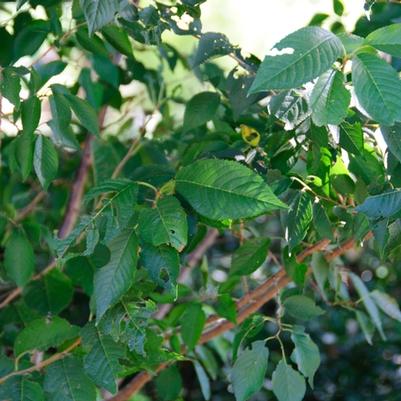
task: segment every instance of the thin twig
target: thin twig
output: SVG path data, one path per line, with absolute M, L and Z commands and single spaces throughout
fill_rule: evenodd
M 41 191 L 34 197 L 30 203 L 23 208 L 19 210 L 17 215 L 14 219 L 15 222 L 19 222 L 23 220 L 33 212 L 38 204 L 47 196 L 46 192 L 42 191 Z
M 291 280 L 286 274 L 282 267 L 277 273 L 268 279 L 253 291 L 241 298 L 237 304 L 238 312 L 237 323 L 243 322 L 246 318 L 254 313 L 265 304 L 276 296 L 281 289 L 288 285 Z M 148 372 L 143 371 L 135 376 L 130 382 L 113 397 L 107 401 L 126 401 L 141 389 L 144 385 L 152 380 L 153 376 Z M 231 322 L 224 319 L 218 319 L 213 316 L 207 320 L 214 324 L 214 328 L 207 327 L 200 337 L 199 344 L 205 343 L 225 332 L 234 328 L 236 326 Z M 297 261 L 302 262 L 307 257 L 316 252 L 324 251 L 331 241 L 323 240 L 306 249 L 297 256 Z M 343 254 L 349 249 L 350 241 L 347 241 L 334 251 L 325 255 L 329 261 Z M 164 363 L 158 366 L 154 371 L 159 372 L 169 365 Z M 354 247 L 357 244 L 353 242 Z
M 12 372 L 0 378 L 0 384 L 2 384 L 10 378 L 16 376 L 24 375 L 29 374 L 33 372 L 42 370 L 42 369 L 51 364 L 66 357 L 71 351 L 80 345 L 82 339 L 78 339 L 63 351 L 55 354 L 40 363 L 29 368 Z

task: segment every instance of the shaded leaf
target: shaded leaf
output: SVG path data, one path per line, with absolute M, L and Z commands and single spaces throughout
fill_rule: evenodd
M 265 346 L 264 341 L 257 341 L 252 344 L 252 349 L 245 349 L 238 357 L 233 366 L 231 374 L 231 380 L 233 387 L 236 401 L 245 401 L 261 389 L 265 376 L 268 364 L 269 350 Z
M 273 373 L 272 378 L 272 382 L 273 392 L 279 401 L 300 401 L 303 399 L 306 389 L 305 381 L 302 375 L 296 371 L 283 360 L 281 360 Z
M 188 131 L 198 127 L 213 119 L 217 111 L 220 102 L 220 98 L 218 94 L 213 92 L 201 92 L 190 99 L 187 104 L 185 109 L 183 126 L 185 131 Z
M 52 143 L 50 139 L 42 135 L 38 135 L 35 143 L 34 158 L 34 166 L 35 172 L 43 188 L 47 189 L 52 180 L 56 177 L 58 168 L 58 156 L 57 152 Z
M 283 303 L 284 308 L 286 313 L 287 313 L 294 318 L 302 320 L 308 320 L 314 318 L 323 314 L 324 310 L 317 306 L 314 301 L 310 298 L 303 295 L 294 295 L 285 299 Z

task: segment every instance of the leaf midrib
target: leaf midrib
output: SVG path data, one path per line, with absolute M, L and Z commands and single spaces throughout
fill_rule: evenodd
M 269 81 L 271 81 L 284 72 L 292 67 L 303 59 L 307 56 L 313 51 L 315 50 L 322 45 L 329 41 L 333 40 L 334 38 L 329 36 L 324 40 L 320 42 L 308 50 L 307 50 L 305 54 L 300 55 L 300 57 L 295 60 L 291 63 L 287 65 L 282 69 L 275 74 L 269 77 Z M 279 56 L 274 56 L 277 57 L 281 57 Z

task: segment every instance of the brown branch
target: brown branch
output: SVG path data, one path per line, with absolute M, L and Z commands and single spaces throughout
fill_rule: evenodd
M 47 366 L 65 357 L 74 349 L 80 345 L 82 339 L 77 339 L 74 343 L 61 352 L 57 353 L 53 355 L 47 359 L 29 368 L 17 371 L 14 371 L 0 378 L 0 384 L 2 384 L 10 378 L 14 376 L 24 375 L 29 374 L 33 372 L 41 370 Z
M 17 215 L 14 219 L 14 222 L 19 222 L 23 220 L 34 211 L 36 207 L 46 196 L 46 192 L 42 191 L 41 191 L 34 197 L 30 203 L 23 208 L 19 210 Z
M 58 233 L 59 238 L 65 238 L 72 230 L 79 216 L 81 203 L 87 178 L 91 164 L 91 144 L 94 137 L 92 134 L 88 133 L 84 146 L 83 153 L 77 175 L 72 186 L 71 194 L 63 220 Z M 5 299 L 0 304 L 0 309 L 2 309 L 12 302 L 12 301 L 20 296 L 22 292 L 22 288 L 18 287 L 11 291 Z M 46 268 L 32 278 L 33 282 L 41 278 L 56 267 L 56 263 L 54 259 Z M 100 129 L 101 127 L 102 129 L 107 109 L 105 105 L 100 111 L 98 120 Z
M 255 289 L 248 294 L 244 295 L 237 303 L 238 310 L 237 323 L 241 323 L 248 317 L 257 311 L 265 304 L 276 296 L 281 289 L 288 285 L 291 280 L 286 274 L 284 269 L 280 269 L 276 274 L 269 278 Z M 150 373 L 143 371 L 135 376 L 130 382 L 113 397 L 107 401 L 126 401 L 142 388 L 145 384 L 151 381 L 153 377 Z M 212 316 L 208 319 L 208 323 L 214 323 L 212 328 L 207 327 L 200 337 L 199 344 L 203 344 L 231 329 L 235 327 L 233 323 L 224 319 L 220 319 L 215 316 Z M 330 242 L 329 240 L 322 240 L 301 252 L 297 257 L 297 262 L 302 262 L 313 253 L 322 251 L 326 249 Z M 350 241 L 347 241 L 334 251 L 326 254 L 326 259 L 332 260 L 336 257 L 340 256 L 350 249 Z M 161 364 L 156 368 L 156 372 L 163 370 L 169 364 Z M 354 247 L 356 242 L 353 242 Z

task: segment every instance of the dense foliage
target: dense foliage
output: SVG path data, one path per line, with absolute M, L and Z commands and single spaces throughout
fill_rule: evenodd
M 286 36 L 262 60 L 246 54 L 221 33 L 202 31 L 201 0 L 134 1 L 122 0 L 21 0 L 0 3 L 0 110 L 1 114 L 0 195 L 0 399 L 16 401 L 173 400 L 268 400 L 399 400 L 401 355 L 399 350 L 401 313 L 396 300 L 400 294 L 401 226 L 401 22 L 401 3 L 368 1 L 354 32 L 346 32 L 341 22 L 344 6 L 341 0 L 333 1 L 333 15 L 316 14 L 308 26 Z M 188 43 L 196 45 L 189 55 L 184 50 Z

